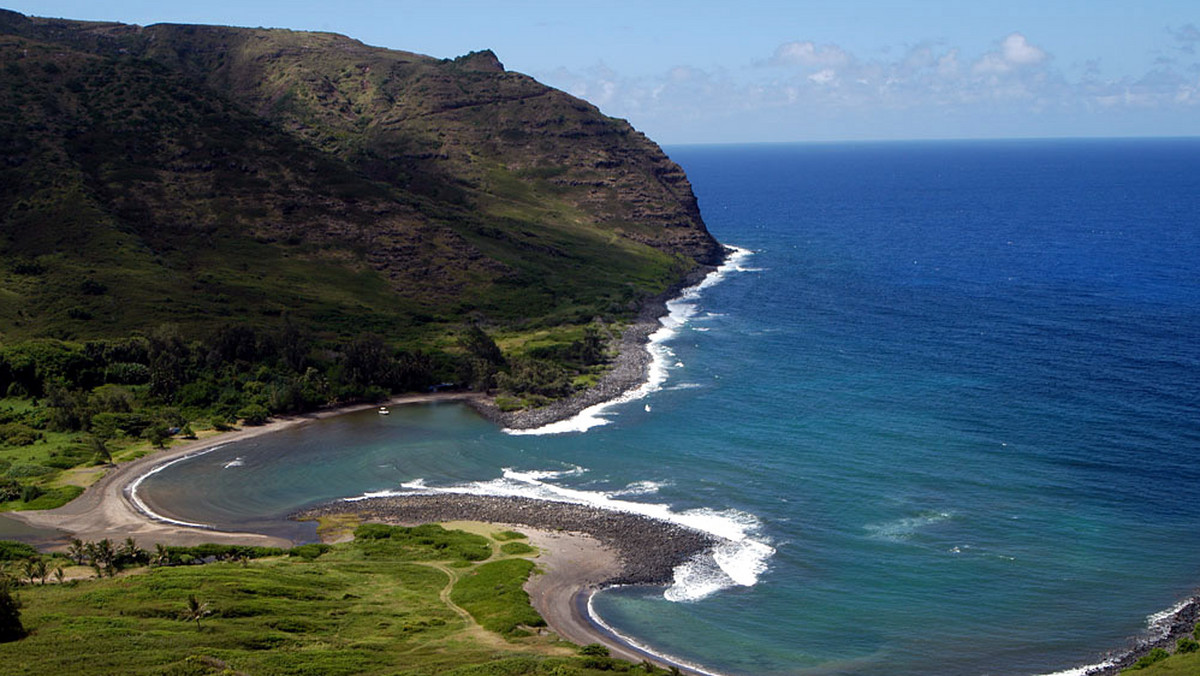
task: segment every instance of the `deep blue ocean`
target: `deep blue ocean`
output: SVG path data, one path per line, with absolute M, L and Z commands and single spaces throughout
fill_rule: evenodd
M 722 532 L 737 543 L 689 567 L 671 589 L 620 588 L 596 596 L 593 611 L 614 629 L 659 652 L 726 674 L 947 675 L 1048 673 L 1088 664 L 1148 631 L 1148 618 L 1190 595 L 1200 580 L 1200 140 L 1099 140 L 772 145 L 667 148 L 690 176 L 710 230 L 723 242 L 746 250 L 713 283 L 674 306 L 672 329 L 659 337 L 661 382 L 600 415 L 609 424 L 556 435 L 509 436 L 458 405 L 431 405 L 345 416 L 210 453 L 150 476 L 139 489 L 146 500 L 181 520 L 241 528 L 279 528 L 279 517 L 314 502 L 387 490 L 448 490 L 539 495 L 635 509 Z

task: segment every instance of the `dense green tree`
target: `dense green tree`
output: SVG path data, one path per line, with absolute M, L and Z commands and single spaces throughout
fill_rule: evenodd
M 187 370 L 191 355 L 190 349 L 182 337 L 177 327 L 171 326 L 162 326 L 151 335 L 149 342 L 150 393 L 155 397 L 166 402 L 175 402 L 180 389 L 186 382 Z
M 378 334 L 367 333 L 356 338 L 347 344 L 343 356 L 343 382 L 359 390 L 371 386 L 390 386 L 394 378 L 394 362 L 389 348 Z
M 19 640 L 25 637 L 27 633 L 20 619 L 20 603 L 13 595 L 7 578 L 0 579 L 0 642 L 9 642 Z

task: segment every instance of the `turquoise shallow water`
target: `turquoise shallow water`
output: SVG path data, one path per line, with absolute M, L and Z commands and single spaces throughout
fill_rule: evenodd
M 459 405 L 433 405 L 351 415 L 212 452 L 154 475 L 142 485 L 143 496 L 177 519 L 306 535 L 280 520 L 289 512 L 323 500 L 402 488 L 533 494 L 596 501 L 615 499 L 745 538 L 721 563 L 699 562 L 689 577 L 669 601 L 661 590 L 617 589 L 598 595 L 594 609 L 608 624 L 657 650 L 730 674 L 1033 674 L 1087 664 L 1146 630 L 1148 616 L 1187 596 L 1200 581 L 1200 503 L 1193 499 L 1200 473 L 1200 141 L 1166 140 L 769 146 L 668 149 L 692 177 L 706 219 L 717 238 L 754 252 L 690 304 L 691 317 L 671 338 L 662 388 L 609 411 L 609 424 L 576 434 L 507 436 Z

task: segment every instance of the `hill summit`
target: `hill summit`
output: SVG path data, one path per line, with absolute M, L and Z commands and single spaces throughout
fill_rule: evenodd
M 646 298 L 663 293 L 700 266 L 719 263 L 723 249 L 706 230 L 687 176 L 659 147 L 622 120 L 607 117 L 586 102 L 506 69 L 488 49 L 449 60 L 375 47 L 337 34 L 170 24 L 143 26 L 34 18 L 0 10 L 0 341 L 48 336 L 76 340 L 119 336 L 169 323 L 195 333 L 235 320 L 256 327 L 290 321 L 334 339 L 368 331 L 419 342 L 469 321 L 521 329 L 586 323 L 594 317 L 630 317 Z

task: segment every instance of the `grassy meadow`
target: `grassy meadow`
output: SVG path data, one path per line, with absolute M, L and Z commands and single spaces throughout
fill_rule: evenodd
M 305 545 L 278 556 L 180 565 L 136 566 L 109 577 L 91 578 L 89 569 L 76 566 L 67 569 L 85 578 L 45 584 L 30 581 L 14 590 L 28 637 L 0 645 L 0 661 L 6 674 L 266 674 L 526 674 L 667 673 L 646 665 L 634 665 L 610 659 L 594 646 L 584 652 L 549 633 L 521 587 L 530 574 L 537 574 L 532 548 L 517 556 L 503 553 L 502 544 L 525 543 L 525 537 L 510 533 L 490 535 L 481 525 L 472 533 L 433 525 L 408 528 L 370 524 L 357 527 L 355 540 L 331 546 Z M 6 566 L 19 579 L 21 567 L 15 560 Z

